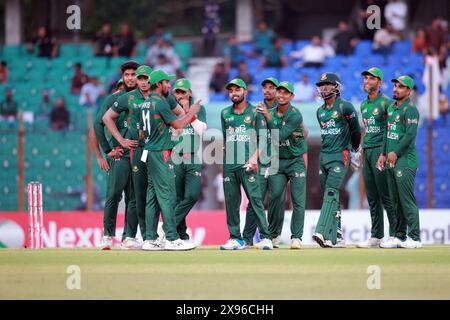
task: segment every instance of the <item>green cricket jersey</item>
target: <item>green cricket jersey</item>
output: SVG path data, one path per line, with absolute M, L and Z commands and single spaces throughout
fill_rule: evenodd
M 105 101 L 102 106 L 97 113 L 93 124 L 94 130 L 98 140 L 99 144 L 104 152 L 121 145 L 117 141 L 109 132 L 105 127 L 102 118 L 109 108 L 113 106 L 116 101 L 124 94 L 126 93 L 126 89 L 120 91 L 109 96 Z M 123 114 L 117 119 L 116 124 L 118 129 L 122 136 L 125 136 L 127 130 L 126 121 L 126 114 Z M 124 156 L 129 154 L 128 150 L 124 150 Z
M 361 131 L 357 115 L 355 109 L 351 103 L 344 100 L 339 97 L 338 96 L 332 107 L 329 110 L 324 103 L 317 111 L 316 115 L 321 128 L 321 138 L 322 142 L 321 151 L 323 153 L 338 153 L 343 151 L 344 149 L 351 150 L 351 134 L 356 131 L 360 133 Z
M 363 144 L 362 148 L 370 148 L 382 146 L 384 143 L 385 132 L 386 128 L 387 114 L 387 110 L 389 106 L 393 101 L 388 97 L 380 92 L 373 100 L 366 99 L 362 102 L 361 106 L 361 110 L 363 122 L 365 127 L 365 132 Z
M 279 130 L 278 140 L 273 143 L 279 143 L 279 159 L 291 159 L 299 156 L 307 152 L 307 144 L 304 138 L 303 123 L 303 118 L 301 112 L 295 107 L 290 104 L 288 108 L 284 114 L 280 116 L 278 115 L 277 108 L 269 109 L 270 119 L 267 124 L 268 128 L 272 130 L 277 129 Z
M 188 153 L 193 154 L 197 152 L 200 146 L 201 142 L 200 136 L 196 134 L 191 124 L 185 127 L 182 132 L 175 143 L 176 143 L 174 148 L 178 153 L 182 154 L 186 154 Z M 197 115 L 198 120 L 206 123 L 206 108 L 202 105 L 198 114 Z M 194 103 L 194 101 L 191 96 L 189 103 L 191 107 Z
M 170 123 L 176 120 L 176 116 L 172 111 L 169 104 L 165 98 L 158 93 L 152 92 L 144 103 L 141 104 L 141 117 L 140 121 L 142 125 L 142 128 L 147 136 L 145 140 L 145 150 L 154 151 L 170 150 L 173 149 L 174 144 L 172 140 L 172 132 Z
M 265 153 L 263 149 L 260 155 L 259 160 L 261 165 L 264 166 L 269 166 L 270 164 L 271 150 L 272 147 L 270 142 L 271 140 L 271 135 L 270 130 L 267 130 L 267 141 Z M 267 107 L 269 111 L 273 108 L 275 108 L 278 106 L 278 102 L 275 100 L 270 108 L 265 100 L 263 102 L 266 107 Z
M 419 118 L 419 113 L 417 107 L 408 99 L 398 107 L 396 103 L 391 104 L 388 109 L 387 128 L 386 150 L 386 154 L 392 151 L 396 153 L 398 157 L 406 157 L 408 166 L 412 168 L 418 168 L 418 155 L 416 147 L 416 141 Z
M 257 147 L 258 138 L 260 134 L 267 135 L 267 126 L 264 117 L 256 111 L 256 107 L 249 103 L 246 108 L 241 114 L 235 113 L 233 106 L 229 106 L 223 109 L 221 113 L 221 122 L 224 141 L 224 171 L 233 172 L 242 168 L 243 166 L 255 152 Z M 266 148 L 265 144 L 258 146 L 261 148 Z

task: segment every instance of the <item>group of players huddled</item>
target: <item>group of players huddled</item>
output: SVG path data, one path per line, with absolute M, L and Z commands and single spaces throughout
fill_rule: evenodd
M 206 128 L 206 112 L 200 101 L 194 102 L 190 82 L 129 60 L 121 66 L 123 87 L 108 97 L 96 117 L 89 135 L 100 167 L 108 173 L 104 218 L 104 234 L 101 250 L 112 249 L 118 205 L 124 191 L 126 208 L 121 249 L 161 250 L 190 250 L 196 247 L 187 232 L 186 217 L 199 198 L 201 191 L 202 156 L 199 151 Z M 316 84 L 320 96 L 325 102 L 316 111 L 321 130 L 321 150 L 319 158 L 319 178 L 323 192 L 323 203 L 313 238 L 323 248 L 345 247 L 341 226 L 339 190 L 349 168 L 362 170 L 372 223 L 371 237 L 356 246 L 364 248 L 420 248 L 419 214 L 414 193 L 414 179 L 419 164 L 415 145 L 419 116 L 417 108 L 409 98 L 415 84 L 408 75 L 394 79 L 393 101 L 380 91 L 384 76 L 380 69 L 374 67 L 362 72 L 363 86 L 368 97 L 361 104 L 363 135 L 354 105 L 340 97 L 341 82 L 335 73 L 322 73 Z M 223 138 L 223 182 L 229 240 L 219 248 L 226 251 L 253 248 L 269 250 L 280 246 L 285 207 L 286 185 L 290 182 L 293 207 L 291 223 L 291 249 L 300 249 L 302 245 L 306 197 L 307 151 L 306 139 L 308 134 L 300 109 L 291 104 L 295 93 L 291 83 L 270 77 L 261 82 L 264 101 L 255 106 L 247 101 L 247 85 L 242 79 L 233 79 L 226 86 L 232 104 L 221 111 L 221 119 Z M 249 200 L 244 230 L 240 231 L 241 186 Z M 389 222 L 389 236 L 384 238 L 383 208 L 386 209 Z M 158 222 L 161 213 L 164 238 L 158 233 Z M 144 239 L 143 244 L 136 239 L 138 226 Z M 252 243 L 258 227 L 261 241 Z M 268 212 L 266 216 L 263 202 L 268 195 Z

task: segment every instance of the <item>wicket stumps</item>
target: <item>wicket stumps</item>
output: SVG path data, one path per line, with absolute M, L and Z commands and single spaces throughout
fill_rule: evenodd
M 39 249 L 43 248 L 43 240 L 42 236 L 43 226 L 43 212 L 42 189 L 42 184 L 39 182 L 31 182 L 27 184 L 28 198 L 28 203 L 29 225 L 29 248 L 34 249 Z

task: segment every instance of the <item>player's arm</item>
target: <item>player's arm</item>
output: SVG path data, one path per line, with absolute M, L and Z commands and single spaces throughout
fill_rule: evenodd
M 349 125 L 351 140 L 352 147 L 355 151 L 359 148 L 361 140 L 361 129 L 356 111 L 352 104 L 348 103 L 346 103 L 343 108 L 343 113 L 344 117 L 348 123 Z
M 267 150 L 267 123 L 263 115 L 257 113 L 255 127 L 256 133 L 257 147 L 254 153 L 250 157 L 244 167 L 248 171 L 257 170 L 258 164 L 258 159 L 260 156 L 262 150 Z
M 105 171 L 109 171 L 110 167 L 107 161 L 103 156 L 99 147 L 97 138 L 93 127 L 90 127 L 88 135 L 88 138 L 90 145 L 94 151 L 97 161 L 98 164 L 101 170 Z
M 279 141 L 284 141 L 288 139 L 294 132 L 299 126 L 303 124 L 303 120 L 301 115 L 298 111 L 294 116 L 289 117 L 287 122 L 281 127 L 283 128 L 279 128 L 272 122 L 274 121 L 267 121 L 269 129 L 273 130 L 274 129 L 278 129 L 279 131 Z
M 122 96 L 115 102 L 111 108 L 109 108 L 103 116 L 102 119 L 105 125 L 114 138 L 124 147 L 130 149 L 135 149 L 138 145 L 138 141 L 134 140 L 125 139 L 120 133 L 117 127 L 116 123 L 119 116 L 121 112 L 128 112 L 127 100 L 127 96 Z
M 195 133 L 198 135 L 203 135 L 207 128 L 206 119 L 206 111 L 203 105 L 201 107 L 200 105 L 200 110 L 198 114 L 197 115 L 197 119 L 192 122 L 191 124 L 193 128 Z
M 168 103 L 170 108 L 172 111 L 177 117 L 185 115 L 186 113 L 182 107 L 175 98 L 172 94 L 169 94 L 166 99 L 167 103 Z
M 176 129 L 182 129 L 186 127 L 190 123 L 197 119 L 196 115 L 199 111 L 201 99 L 192 105 L 188 113 L 181 117 L 177 118 L 170 108 L 166 102 L 159 102 L 157 109 L 159 112 L 165 123 L 169 124 L 171 126 Z
M 404 119 L 406 127 L 404 136 L 400 139 L 397 145 L 394 150 L 398 157 L 404 155 L 408 148 L 415 140 L 417 136 L 418 125 L 419 119 L 419 114 L 417 108 L 408 107 L 405 113 Z
M 104 114 L 108 109 L 112 101 L 112 97 L 110 96 L 104 103 L 101 108 L 98 112 L 95 118 L 93 125 L 94 131 L 98 142 L 101 148 L 105 154 L 108 154 L 112 149 L 105 135 L 104 128 L 104 124 L 102 118 Z

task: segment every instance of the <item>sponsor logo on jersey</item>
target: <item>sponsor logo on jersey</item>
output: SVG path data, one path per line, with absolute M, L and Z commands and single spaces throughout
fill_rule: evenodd
M 196 176 L 200 176 L 201 178 L 201 172 L 196 171 L 195 174 Z

